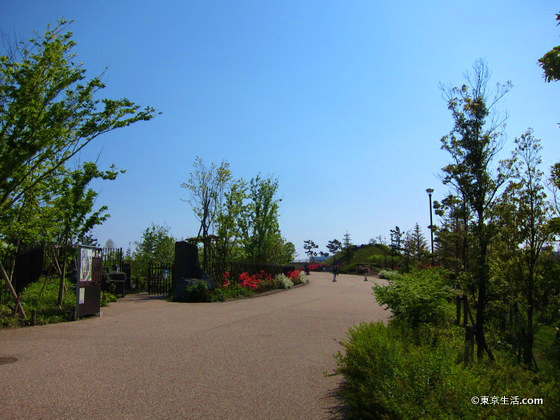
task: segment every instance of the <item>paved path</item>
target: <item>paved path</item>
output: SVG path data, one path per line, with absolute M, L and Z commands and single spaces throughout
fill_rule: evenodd
M 18 357 L 17 362 L 0 366 L 0 420 L 64 420 L 132 419 L 137 420 L 242 420 L 296 420 L 337 419 L 338 402 L 333 394 L 341 380 L 340 375 L 325 377 L 323 371 L 332 372 L 335 365 L 332 355 L 341 348 L 335 341 L 344 338 L 347 328 L 358 322 L 386 319 L 388 314 L 373 302 L 371 283 L 358 276 L 340 275 L 338 282 L 332 283 L 330 273 L 311 273 L 311 284 L 283 292 L 255 298 L 222 303 L 206 304 L 173 303 L 138 295 L 131 295 L 103 309 L 104 316 L 75 322 L 0 331 L 0 356 Z

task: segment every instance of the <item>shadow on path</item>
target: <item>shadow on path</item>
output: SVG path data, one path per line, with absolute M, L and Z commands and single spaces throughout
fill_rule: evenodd
M 167 300 L 167 296 L 163 295 L 153 295 L 143 292 L 139 293 L 129 294 L 122 298 L 117 301 L 134 302 L 142 302 L 154 300 L 165 301 Z
M 325 410 L 329 416 L 329 420 L 348 420 L 348 409 L 340 399 L 339 394 L 342 385 L 340 385 L 335 389 L 330 391 L 324 398 L 336 402 Z

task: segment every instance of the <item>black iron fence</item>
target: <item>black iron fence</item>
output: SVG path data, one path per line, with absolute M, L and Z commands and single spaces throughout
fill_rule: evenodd
M 147 291 L 149 294 L 160 295 L 167 295 L 171 294 L 172 288 L 173 266 L 158 264 L 149 264 L 148 270 Z
M 117 271 L 123 271 L 123 253 L 122 248 L 102 248 L 103 267 L 104 271 L 108 272 Z

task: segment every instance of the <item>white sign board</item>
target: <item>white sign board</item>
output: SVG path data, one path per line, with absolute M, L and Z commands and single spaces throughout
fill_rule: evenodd
M 92 267 L 93 249 L 89 248 L 80 248 L 80 262 L 79 277 L 78 282 L 88 282 L 92 281 Z

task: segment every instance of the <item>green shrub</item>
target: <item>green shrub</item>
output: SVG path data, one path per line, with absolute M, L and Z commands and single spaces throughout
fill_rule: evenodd
M 205 281 L 199 281 L 196 283 L 186 287 L 184 292 L 182 296 L 176 300 L 184 302 L 209 302 L 214 301 L 213 294 Z
M 288 277 L 283 274 L 278 274 L 275 278 L 275 284 L 277 288 L 282 289 L 287 289 L 293 286 L 294 286 L 294 284 Z
M 560 409 L 560 403 L 554 380 L 499 360 L 495 363 L 476 363 L 472 365 L 466 365 L 456 362 L 463 342 L 455 336 L 450 334 L 446 340 L 439 340 L 437 345 L 416 345 L 401 337 L 402 331 L 394 326 L 387 327 L 380 323 L 363 323 L 350 329 L 346 340 L 340 343 L 345 350 L 336 354 L 337 372 L 344 375 L 345 381 L 338 393 L 349 409 L 348 419 L 522 419 L 533 418 L 554 419 Z M 544 405 L 506 405 L 502 404 L 474 405 L 470 398 L 483 396 L 495 397 L 544 398 Z
M 421 323 L 436 323 L 442 320 L 446 311 L 446 299 L 451 296 L 451 290 L 447 287 L 445 278 L 436 270 L 423 270 L 408 274 L 404 274 L 394 277 L 392 284 L 385 286 L 373 285 L 373 291 L 377 302 L 388 307 L 392 312 L 395 319 L 414 328 Z
M 216 301 L 224 301 L 251 296 L 255 294 L 254 290 L 242 286 L 238 284 L 232 284 L 228 286 L 221 288 L 216 288 L 214 292 Z
M 117 300 L 117 295 L 116 297 L 113 293 L 102 291 L 101 294 L 101 306 L 104 307 L 109 306 L 109 303 L 118 301 Z
M 399 276 L 401 275 L 396 271 L 392 270 L 380 270 L 378 274 L 379 278 L 383 279 L 392 280 L 393 280 Z

